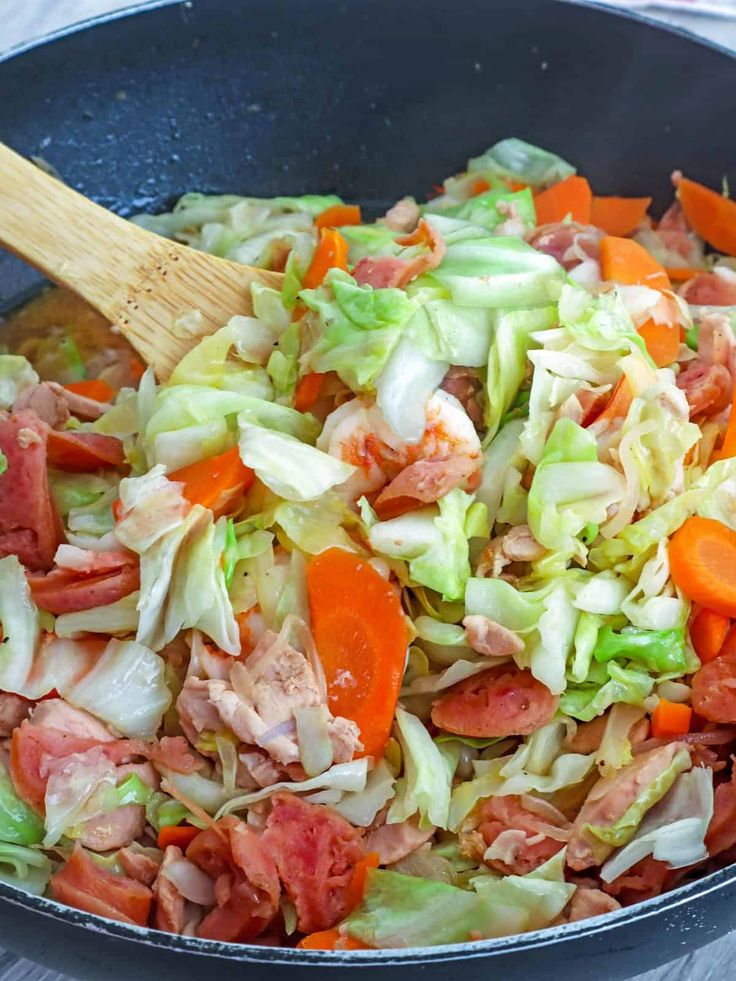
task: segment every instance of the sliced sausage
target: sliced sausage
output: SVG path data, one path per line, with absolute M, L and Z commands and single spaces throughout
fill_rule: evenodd
M 404 468 L 377 497 L 374 507 L 381 520 L 386 520 L 417 508 L 423 503 L 431 503 L 437 501 L 454 488 L 466 485 L 467 481 L 477 471 L 481 461 L 479 456 L 464 455 L 451 457 L 444 460 L 419 460 Z
M 575 222 L 547 223 L 537 227 L 528 242 L 534 248 L 556 259 L 568 272 L 588 259 L 599 260 L 600 242 L 604 236 L 603 232 L 593 226 L 588 226 Z
M 106 870 L 99 866 L 80 845 L 76 845 L 71 857 L 58 872 L 51 876 L 49 887 L 51 896 L 58 901 L 72 907 L 125 923 L 132 923 L 143 926 L 147 924 L 153 897 L 151 889 L 132 879 Z
M 708 364 L 698 358 L 691 362 L 676 378 L 677 387 L 684 391 L 689 405 L 691 418 L 701 415 L 715 415 L 727 407 L 731 400 L 733 382 L 729 370 L 722 364 Z
M 47 470 L 47 441 L 48 427 L 29 409 L 14 415 L 0 414 L 0 448 L 7 462 L 7 469 L 0 476 L 0 557 L 14 554 L 29 570 L 45 570 L 50 568 L 58 545 L 64 541 L 63 527 L 50 493 Z
M 140 585 L 140 572 L 138 566 L 126 563 L 118 571 L 99 575 L 86 575 L 71 569 L 57 568 L 45 574 L 34 574 L 29 576 L 28 580 L 35 603 L 41 608 L 57 615 L 91 609 L 116 602 L 138 589 Z
M 730 279 L 716 273 L 709 273 L 703 272 L 690 279 L 680 288 L 679 293 L 689 304 L 707 306 L 729 306 L 736 305 L 736 280 Z
M 543 817 L 526 810 L 519 795 L 489 798 L 481 806 L 478 830 L 487 846 L 497 845 L 495 858 L 492 854 L 486 861 L 488 865 L 503 874 L 525 875 L 537 868 L 561 850 L 570 831 L 570 825 L 562 814 L 553 824 L 549 817 Z
M 275 861 L 283 884 L 296 909 L 298 930 L 308 933 L 332 928 L 344 918 L 349 909 L 349 891 L 355 865 L 366 855 L 361 834 L 342 817 L 324 806 L 309 803 L 290 793 L 274 794 L 272 810 L 267 820 L 263 841 Z
M 667 887 L 674 874 L 665 862 L 659 861 L 649 855 L 643 859 L 626 872 L 610 883 L 603 883 L 604 891 L 610 895 L 615 896 L 624 907 L 658 895 Z
M 217 822 L 217 826 L 200 833 L 188 847 L 186 857 L 215 881 L 216 907 L 204 917 L 197 929 L 197 935 L 204 938 L 232 942 L 250 942 L 260 935 L 273 919 L 279 908 L 280 885 L 276 867 L 266 848 L 264 839 L 236 817 L 227 817 Z
M 482 615 L 468 615 L 462 620 L 467 642 L 471 649 L 480 654 L 491 657 L 499 657 L 517 654 L 524 650 L 524 643 L 518 635 L 499 624 L 490 618 Z
M 600 780 L 594 785 L 575 819 L 567 853 L 567 863 L 570 868 L 579 871 L 601 864 L 613 849 L 590 832 L 589 826 L 610 827 L 616 823 L 637 799 L 644 789 L 655 781 L 670 765 L 682 747 L 681 743 L 674 742 L 642 754 L 629 764 L 611 776 Z
M 692 683 L 692 707 L 697 714 L 712 722 L 736 723 L 736 649 L 732 652 L 724 654 L 705 664 L 694 675 Z
M 489 737 L 531 734 L 550 721 L 556 712 L 559 700 L 527 670 L 510 665 L 500 665 L 469 678 L 453 687 L 448 694 L 433 704 L 431 715 L 433 723 L 444 730 L 468 737 Z
M 422 245 L 427 247 L 411 258 L 386 256 L 377 258 L 367 257 L 359 260 L 353 271 L 354 279 L 362 286 L 369 285 L 375 288 L 404 287 L 414 279 L 438 266 L 446 254 L 446 245 L 441 235 L 426 220 L 421 219 L 415 231 L 410 234 L 397 239 L 397 244 L 408 247 Z
M 74 472 L 88 472 L 104 468 L 121 467 L 126 463 L 122 441 L 116 437 L 94 433 L 62 432 L 51 430 L 48 435 L 48 461 L 49 465 L 65 471 Z
M 368 832 L 365 839 L 365 848 L 368 853 L 378 853 L 380 865 L 390 865 L 398 862 L 421 847 L 434 836 L 436 829 L 431 826 L 427 829 L 421 830 L 416 816 L 405 821 L 394 824 L 386 824 Z
M 599 889 L 583 886 L 579 886 L 573 895 L 569 908 L 569 922 L 574 922 L 611 912 L 621 908 L 621 904 L 611 896 Z

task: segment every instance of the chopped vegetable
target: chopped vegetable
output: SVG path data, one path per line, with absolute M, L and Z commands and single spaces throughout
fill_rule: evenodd
M 185 851 L 188 846 L 197 836 L 202 829 L 185 825 L 163 825 L 158 832 L 157 841 L 158 847 L 163 850 L 172 845 L 176 846 Z
M 366 889 L 367 883 L 368 870 L 372 868 L 377 868 L 380 864 L 379 860 L 380 856 L 375 852 L 370 852 L 355 865 L 352 877 L 346 898 L 348 909 L 351 911 L 358 907 L 362 901 Z
M 0 727 L 8 767 L 0 766 L 0 881 L 121 922 L 218 941 L 337 952 L 334 962 L 377 959 L 343 952 L 473 942 L 572 922 L 715 870 L 736 848 L 736 519 L 735 262 L 704 251 L 736 244 L 735 203 L 683 178 L 677 200 L 657 224 L 647 216 L 651 198 L 601 197 L 558 155 L 513 138 L 500 141 L 444 181 L 427 203 L 405 195 L 374 222 L 333 194 L 263 198 L 187 193 L 169 214 L 137 217 L 140 225 L 226 260 L 284 273 L 252 284 L 249 314 L 206 326 L 194 310 L 176 324 L 193 335 L 190 350 L 161 383 L 96 316 L 75 301 L 27 308 L 5 339 L 29 354 L 0 354 Z
M 109 384 L 101 379 L 90 379 L 71 383 L 64 386 L 70 392 L 104 403 L 113 401 L 116 395 L 116 390 Z
M 407 648 L 407 630 L 398 596 L 392 586 L 364 560 L 342 549 L 331 548 L 312 559 L 307 566 L 307 588 L 315 641 L 327 678 L 330 707 L 334 714 L 350 718 L 359 725 L 364 755 L 380 758 L 388 740 L 397 703 Z
M 294 408 L 300 412 L 306 412 L 310 410 L 319 397 L 325 376 L 325 373 L 315 372 L 310 372 L 302 377 L 297 384 L 294 399 Z
M 337 230 L 330 228 L 322 228 L 320 232 L 320 238 L 310 264 L 305 274 L 302 285 L 304 289 L 315 289 L 321 285 L 328 271 L 333 268 L 347 270 L 348 243 Z
M 671 282 L 676 283 L 684 283 L 705 271 L 700 268 L 670 266 L 664 269 Z
M 585 178 L 573 175 L 537 194 L 534 199 L 538 225 L 542 225 L 561 222 L 567 218 L 585 225 L 591 222 L 592 193 L 588 182 Z
M 671 290 L 670 281 L 664 269 L 643 246 L 633 240 L 609 235 L 601 241 L 600 250 L 601 273 L 603 279 L 610 280 L 623 285 L 639 285 L 661 290 Z
M 638 328 L 638 332 L 644 341 L 648 352 L 657 367 L 663 367 L 671 365 L 677 360 L 680 346 L 680 326 L 675 323 L 658 323 L 650 318 L 643 325 Z
M 671 538 L 669 548 L 671 574 L 674 582 L 687 598 L 727 617 L 736 617 L 736 532 L 714 519 L 696 516 L 687 519 Z
M 331 206 L 316 216 L 314 221 L 316 228 L 320 229 L 327 228 L 338 228 L 344 226 L 360 225 L 362 221 L 360 207 L 356 205 L 335 204 Z
M 692 621 L 689 629 L 691 642 L 700 661 L 705 664 L 717 657 L 722 648 L 730 626 L 729 618 L 710 609 L 703 608 L 696 615 Z
M 313 950 L 367 950 L 372 948 L 346 934 L 342 934 L 337 928 L 331 929 L 310 934 L 302 938 L 297 945 L 298 949 Z
M 168 474 L 169 480 L 183 484 L 183 496 L 193 505 L 197 504 L 210 509 L 217 515 L 227 512 L 232 506 L 235 499 L 246 492 L 255 479 L 254 473 L 242 463 L 238 448 L 234 448 L 221 455 L 197 462 Z
M 727 197 L 695 181 L 682 177 L 677 184 L 677 196 L 688 224 L 707 242 L 717 250 L 728 255 L 736 255 L 736 203 Z
M 685 734 L 689 732 L 693 709 L 689 705 L 671 702 L 661 698 L 652 716 L 651 726 L 652 736 L 656 738 L 671 737 Z
M 626 236 L 635 231 L 644 220 L 651 202 L 651 197 L 635 198 L 615 197 L 602 197 L 594 196 L 592 200 L 590 223 L 601 229 L 611 236 Z

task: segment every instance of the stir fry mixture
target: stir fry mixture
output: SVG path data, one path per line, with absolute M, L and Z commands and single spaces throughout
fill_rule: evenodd
M 508 138 L 473 160 L 424 205 L 405 197 L 374 223 L 335 196 L 252 198 L 187 194 L 170 214 L 137 219 L 147 227 L 223 257 L 284 271 L 283 290 L 253 287 L 253 317 L 238 316 L 195 346 L 163 384 L 105 326 L 62 322 L 49 342 L 49 311 L 25 315 L 44 329 L 0 360 L 0 875 L 25 889 L 112 919 L 203 938 L 315 949 L 361 949 L 461 943 L 536 929 L 617 910 L 713 870 L 736 852 L 736 413 L 732 413 L 736 357 L 736 202 L 675 172 L 673 204 L 657 222 L 647 199 L 594 196 L 587 180 L 556 154 Z M 188 312 L 181 327 L 197 331 L 198 314 Z

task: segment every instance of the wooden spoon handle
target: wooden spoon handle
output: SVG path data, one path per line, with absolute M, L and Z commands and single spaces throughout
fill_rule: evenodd
M 0 244 L 36 267 L 58 284 L 69 287 L 115 324 L 161 379 L 165 379 L 180 359 L 204 336 L 224 325 L 234 314 L 252 314 L 251 286 L 257 282 L 280 290 L 284 278 L 281 274 L 220 259 L 148 232 L 102 208 L 22 158 L 0 142 Z M 180 316 L 194 310 L 202 315 L 184 324 Z
M 0 244 L 37 268 L 54 281 L 68 286 L 110 319 L 115 319 L 131 283 L 138 278 L 140 266 L 149 253 L 150 243 L 148 233 L 94 203 L 0 143 Z

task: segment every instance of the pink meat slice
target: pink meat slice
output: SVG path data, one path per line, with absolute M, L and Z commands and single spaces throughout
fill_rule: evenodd
M 15 555 L 26 568 L 32 571 L 51 569 L 57 547 L 64 541 L 62 524 L 50 493 L 47 469 L 47 438 L 48 428 L 31 410 L 24 410 L 14 415 L 0 414 L 0 448 L 7 462 L 7 469 L 0 476 L 0 557 Z

